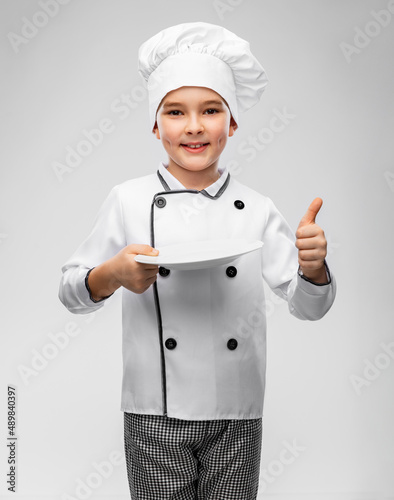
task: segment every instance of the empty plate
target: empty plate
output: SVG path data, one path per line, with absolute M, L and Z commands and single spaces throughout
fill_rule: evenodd
M 229 263 L 235 258 L 244 254 L 258 250 L 263 246 L 263 242 L 258 240 L 253 241 L 244 239 L 222 239 L 218 240 L 197 241 L 160 247 L 156 247 L 159 252 L 159 256 L 149 256 L 140 254 L 135 256 L 136 261 L 142 263 L 163 266 L 170 269 L 189 270 L 208 268 L 217 266 Z

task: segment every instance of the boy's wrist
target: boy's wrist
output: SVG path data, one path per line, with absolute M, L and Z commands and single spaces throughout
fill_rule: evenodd
M 122 284 L 116 278 L 114 272 L 114 264 L 110 258 L 109 260 L 96 267 L 92 268 L 87 274 L 85 282 L 91 298 L 93 302 L 98 302 L 111 296 Z
M 110 286 L 115 288 L 115 290 L 124 285 L 120 278 L 122 274 L 120 270 L 121 263 L 118 254 L 104 263 L 106 267 L 107 277 Z
M 321 268 L 314 270 L 305 270 L 300 265 L 299 270 L 299 275 L 306 280 L 319 285 L 329 284 L 331 282 L 327 266 L 325 260 Z

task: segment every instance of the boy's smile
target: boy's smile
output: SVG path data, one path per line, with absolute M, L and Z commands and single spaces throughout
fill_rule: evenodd
M 217 180 L 218 176 L 218 160 L 227 142 L 227 138 L 232 136 L 237 127 L 224 100 L 213 90 L 203 87 L 182 87 L 168 93 L 163 100 L 158 110 L 154 132 L 161 141 L 169 156 L 168 170 L 187 188 L 196 189 L 203 189 Z
M 183 144 L 182 147 L 186 150 L 191 153 L 200 153 L 204 151 L 209 144 L 210 143 L 189 143 L 187 144 Z

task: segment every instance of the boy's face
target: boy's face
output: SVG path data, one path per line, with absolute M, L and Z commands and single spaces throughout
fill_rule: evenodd
M 182 87 L 168 93 L 163 100 L 157 112 L 157 120 L 154 130 L 156 137 L 161 140 L 163 145 L 169 156 L 169 169 L 176 170 L 180 168 L 195 172 L 207 169 L 216 171 L 219 158 L 227 142 L 227 138 L 232 136 L 237 127 L 224 100 L 213 90 L 203 87 Z

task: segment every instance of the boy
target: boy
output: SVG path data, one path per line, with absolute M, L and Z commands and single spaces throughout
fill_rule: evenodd
M 238 126 L 238 111 L 247 109 L 257 102 L 267 82 L 263 68 L 250 52 L 248 43 L 223 28 L 205 23 L 188 23 L 164 30 L 143 44 L 139 54 L 140 72 L 147 82 L 152 130 L 167 151 L 168 163 L 160 165 L 156 173 L 126 182 L 113 188 L 99 213 L 93 231 L 64 267 L 60 290 L 61 301 L 74 313 L 87 313 L 101 307 L 113 292 L 123 286 L 123 364 L 122 409 L 124 413 L 126 459 L 131 499 L 151 499 L 247 500 L 256 498 L 258 488 L 265 378 L 265 320 L 263 278 L 276 293 L 288 301 L 290 312 L 300 319 L 317 320 L 329 310 L 335 297 L 335 283 L 326 266 L 326 242 L 323 231 L 314 221 L 323 201 L 318 198 L 313 201 L 298 228 L 295 243 L 291 230 L 270 200 L 232 178 L 226 168 L 219 168 L 219 159 L 229 137 L 233 136 Z M 154 248 L 191 241 L 239 238 L 264 241 L 263 249 L 242 255 L 229 264 L 204 269 L 180 270 L 139 263 L 134 259 L 137 254 L 156 256 L 160 253 Z

